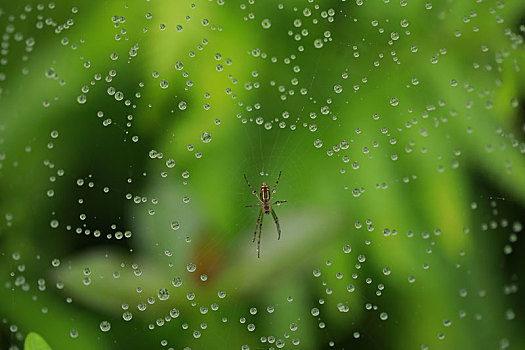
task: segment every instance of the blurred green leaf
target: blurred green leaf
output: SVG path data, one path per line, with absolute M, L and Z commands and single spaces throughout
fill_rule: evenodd
M 25 340 L 24 347 L 25 350 L 51 350 L 51 348 L 47 343 L 39 334 L 32 332 L 30 332 L 27 336 Z

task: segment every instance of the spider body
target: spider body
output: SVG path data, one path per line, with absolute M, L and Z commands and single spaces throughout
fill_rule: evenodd
M 263 214 L 267 215 L 271 213 L 277 228 L 278 236 L 278 240 L 280 237 L 281 231 L 278 218 L 275 212 L 272 207 L 272 205 L 279 205 L 286 202 L 286 200 L 278 201 L 271 203 L 271 195 L 276 192 L 276 187 L 279 182 L 281 174 L 280 171 L 278 177 L 272 191 L 271 192 L 267 183 L 263 182 L 261 186 L 258 195 L 256 190 L 252 187 L 244 173 L 244 177 L 253 194 L 257 197 L 260 203 L 255 205 L 248 205 L 245 207 L 261 207 L 257 220 L 253 240 L 254 243 L 258 232 L 258 246 L 257 250 L 258 254 L 258 257 L 260 257 L 260 246 L 261 234 L 263 218 Z
M 269 187 L 264 181 L 261 186 L 259 196 L 259 200 L 261 201 L 263 209 L 265 214 L 270 214 L 271 208 L 270 200 L 271 198 L 271 194 L 269 188 Z

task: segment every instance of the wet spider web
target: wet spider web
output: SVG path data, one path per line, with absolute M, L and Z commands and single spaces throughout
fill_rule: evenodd
M 520 284 L 524 192 L 523 93 L 523 4 L 498 1 L 466 1 L 459 4 L 403 1 L 293 1 L 269 4 L 251 0 L 240 4 L 221 1 L 72 5 L 60 2 L 3 6 L 0 15 L 3 31 L 0 62 L 0 197 L 3 219 L 0 229 L 1 288 L 2 348 L 21 349 L 28 332 L 38 332 L 54 349 L 117 348 L 201 349 L 350 348 L 434 349 L 445 348 L 521 348 L 523 323 Z M 270 217 L 263 226 L 260 259 L 251 241 L 257 214 L 253 197 L 242 176 L 245 172 L 256 190 L 263 181 L 272 186 L 279 172 L 283 171 L 274 199 L 289 201 L 276 209 L 283 233 L 279 241 Z

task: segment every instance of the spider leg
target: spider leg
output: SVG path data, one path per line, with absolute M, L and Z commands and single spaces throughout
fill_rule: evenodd
M 254 235 L 252 242 L 255 242 L 255 240 L 257 233 L 260 221 L 261 223 L 262 221 L 262 209 L 261 209 L 258 216 L 255 228 Z
M 252 193 L 260 200 L 259 196 L 258 196 L 257 192 L 252 186 L 249 182 L 247 178 L 246 174 L 243 174 L 246 182 L 251 190 L 252 190 Z
M 275 223 L 277 227 L 278 235 L 278 240 L 280 239 L 281 231 L 278 218 L 275 212 L 272 207 L 271 212 L 271 213 L 274 219 Z
M 247 205 L 244 207 L 258 207 L 262 206 L 259 204 L 255 204 L 257 205 Z
M 261 207 L 260 221 L 259 224 L 258 245 L 257 249 L 258 257 L 259 259 L 260 257 L 260 247 L 261 235 L 263 219 L 263 211 Z
M 284 200 L 280 200 L 282 201 L 277 201 L 271 204 L 274 205 L 279 205 L 283 203 L 285 203 L 288 201 Z
M 274 187 L 272 191 L 272 193 L 275 193 L 276 192 L 276 188 L 279 182 L 279 180 L 281 176 L 282 171 L 280 171 L 277 179 L 275 183 Z

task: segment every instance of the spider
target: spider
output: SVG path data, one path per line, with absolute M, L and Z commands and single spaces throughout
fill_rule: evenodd
M 281 170 L 273 188 L 272 192 L 270 192 L 269 187 L 264 181 L 260 188 L 259 195 L 249 182 L 245 174 L 243 174 L 245 179 L 253 194 L 257 197 L 260 202 L 259 204 L 252 205 L 248 205 L 245 207 L 261 207 L 257 220 L 254 235 L 252 242 L 254 242 L 258 231 L 258 248 L 257 246 L 258 259 L 260 256 L 260 247 L 261 233 L 263 218 L 263 214 L 272 214 L 277 227 L 278 237 L 279 240 L 280 238 L 281 231 L 278 218 L 275 212 L 272 207 L 272 205 L 279 205 L 288 201 L 285 200 L 277 201 L 270 203 L 271 198 L 271 194 L 276 193 L 276 186 L 278 185 L 281 174 Z

